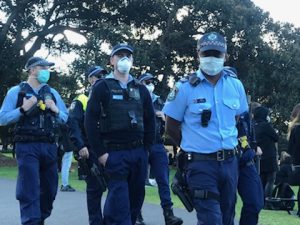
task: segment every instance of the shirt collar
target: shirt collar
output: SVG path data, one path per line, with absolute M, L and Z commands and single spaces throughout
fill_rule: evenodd
M 201 81 L 205 80 L 209 82 L 204 75 L 200 69 L 199 68 L 196 72 L 198 78 L 199 77 Z M 224 68 L 221 72 L 221 77 L 219 78 L 227 78 L 228 77 L 228 73 L 224 71 Z
M 122 88 L 126 88 L 128 84 L 129 83 L 134 80 L 131 74 L 129 74 L 128 81 L 125 83 L 127 84 L 125 84 L 121 82 L 117 79 L 115 78 L 113 72 L 112 72 L 106 76 L 105 79 L 114 79 L 120 82 L 118 83 L 120 84 Z

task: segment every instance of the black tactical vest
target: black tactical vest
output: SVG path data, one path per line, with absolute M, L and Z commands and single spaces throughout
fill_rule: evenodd
M 47 98 L 52 98 L 56 104 L 56 100 L 54 96 L 51 92 L 50 88 L 47 84 L 41 88 L 37 95 L 28 83 L 23 82 L 19 85 L 21 89 L 18 95 L 17 106 L 18 107 L 22 106 L 24 97 L 29 98 L 34 95 L 38 101 L 37 105 L 28 110 L 25 115 L 21 116 L 15 127 L 15 133 L 14 142 L 50 142 L 52 143 L 56 141 L 56 137 L 58 130 L 58 125 L 55 114 L 48 109 L 45 109 L 42 105 Z
M 165 129 L 165 123 L 161 118 L 156 116 L 156 136 L 155 143 L 162 143 L 163 141 L 162 137 L 164 133 Z M 161 98 L 159 96 L 153 103 L 153 104 L 155 111 L 162 111 L 164 104 Z
M 143 113 L 143 106 L 140 94 L 138 81 L 133 81 L 129 83 L 126 89 L 121 88 L 118 80 L 112 79 L 104 79 L 105 84 L 109 90 L 110 95 L 108 105 L 105 107 L 102 106 L 102 110 L 100 118 L 100 127 L 101 133 L 111 133 L 117 131 L 124 131 L 124 133 L 132 131 L 144 132 Z

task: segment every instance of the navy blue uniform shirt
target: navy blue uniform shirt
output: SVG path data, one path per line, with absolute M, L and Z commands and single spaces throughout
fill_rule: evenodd
M 144 124 L 144 133 L 132 131 L 124 133 L 125 132 L 117 132 L 111 133 L 104 137 L 100 132 L 98 123 L 100 119 L 101 113 L 101 108 L 100 101 L 102 103 L 104 110 L 108 104 L 110 99 L 110 95 L 109 90 L 104 82 L 98 82 L 94 87 L 89 99 L 86 112 L 85 122 L 85 126 L 86 130 L 89 140 L 88 140 L 92 150 L 96 153 L 98 157 L 106 153 L 106 150 L 103 144 L 103 139 L 108 140 L 115 139 L 117 136 L 120 143 L 128 142 L 136 140 L 143 140 L 144 146 L 148 146 L 152 145 L 155 139 L 155 115 L 154 111 L 151 97 L 146 87 L 142 84 L 138 86 L 143 106 L 144 112 L 143 120 Z M 127 85 L 121 84 L 119 85 L 124 88 L 131 82 L 135 82 L 130 74 L 129 79 Z M 113 75 L 111 74 L 106 77 L 106 79 L 113 79 Z

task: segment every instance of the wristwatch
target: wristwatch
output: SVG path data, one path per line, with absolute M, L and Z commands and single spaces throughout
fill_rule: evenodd
M 22 115 L 25 115 L 25 110 L 21 107 L 20 106 L 19 110 Z

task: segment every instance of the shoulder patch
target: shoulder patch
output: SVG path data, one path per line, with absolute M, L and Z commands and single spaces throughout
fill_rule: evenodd
M 164 104 L 163 100 L 159 97 L 157 100 L 158 104 L 163 105 Z
M 75 110 L 74 109 L 76 105 L 76 102 L 74 100 L 71 104 L 69 109 L 71 110 Z
M 189 76 L 187 75 L 185 75 L 177 81 L 169 94 L 168 93 L 167 101 L 171 101 L 175 99 L 181 85 L 189 81 Z
M 167 97 L 167 101 L 173 101 L 175 99 L 178 92 L 178 88 L 175 86 L 174 86 L 170 93 L 169 93 Z

